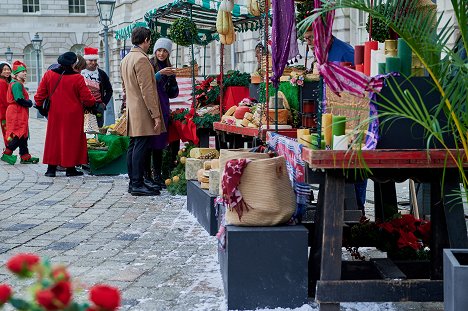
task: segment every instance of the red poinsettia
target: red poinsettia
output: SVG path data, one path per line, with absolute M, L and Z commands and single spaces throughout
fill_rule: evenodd
M 72 296 L 72 292 L 71 283 L 64 281 L 60 281 L 51 287 L 46 289 L 41 290 L 36 293 L 36 302 L 48 311 L 61 310 L 65 308 L 70 304 Z
M 397 244 L 398 248 L 410 247 L 416 250 L 420 250 L 423 246 L 423 242 L 428 243 L 430 236 L 430 222 L 417 219 L 412 215 L 408 214 L 403 215 L 399 214 L 390 221 L 379 224 L 379 227 L 391 234 L 397 236 Z
M 11 298 L 12 294 L 12 290 L 10 286 L 6 284 L 0 284 L 0 307 L 4 304 Z
M 28 253 L 20 253 L 11 258 L 7 263 L 7 268 L 12 272 L 21 277 L 28 277 L 32 275 L 33 270 L 35 266 L 39 264 L 40 258 L 36 255 Z
M 120 305 L 121 298 L 120 295 L 119 290 L 113 287 L 106 285 L 96 285 L 90 289 L 89 300 L 96 305 L 88 309 L 88 311 L 92 311 L 96 310 L 103 311 L 112 311 L 116 310 Z

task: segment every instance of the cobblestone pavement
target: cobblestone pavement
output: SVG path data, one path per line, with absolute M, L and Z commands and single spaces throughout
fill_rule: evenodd
M 45 165 L 10 165 L 0 162 L 0 283 L 9 282 L 17 292 L 28 283 L 24 279 L 20 282 L 6 271 L 4 264 L 11 255 L 21 252 L 32 252 L 51 259 L 52 263 L 60 263 L 68 266 L 73 277 L 86 285 L 104 282 L 120 288 L 123 295 L 123 310 L 226 310 L 222 285 L 217 258 L 217 244 L 214 237 L 210 237 L 185 208 L 185 197 L 172 197 L 165 192 L 159 197 L 133 197 L 127 193 L 128 179 L 124 176 L 99 176 L 65 177 L 65 172 L 59 172 L 56 178 L 44 177 Z M 440 304 L 412 304 L 371 303 L 367 304 L 345 304 L 341 310 L 440 310 Z M 42 158 L 46 121 L 32 117 L 30 121 L 31 137 L 29 144 L 31 153 Z M 316 304 L 312 302 L 299 310 L 316 310 Z M 78 301 L 85 301 L 86 291 L 78 294 Z

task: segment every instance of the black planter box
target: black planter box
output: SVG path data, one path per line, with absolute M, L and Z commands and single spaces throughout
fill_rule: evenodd
M 393 119 L 386 121 L 386 117 L 379 117 L 380 126 L 379 127 L 379 133 L 380 137 L 377 145 L 377 149 L 425 149 L 429 146 L 430 149 L 441 148 L 441 143 L 432 140 L 428 146 L 427 142 L 427 137 L 425 137 L 425 131 L 423 127 L 414 123 L 414 121 L 405 118 Z M 435 89 L 431 79 L 426 77 L 412 77 L 409 81 L 403 77 L 392 77 L 386 80 L 386 84 L 377 96 L 377 110 L 380 115 L 388 110 L 378 104 L 388 105 L 385 98 L 398 105 L 390 86 L 394 89 L 399 85 L 402 90 L 407 89 L 413 97 L 417 100 L 420 95 L 424 103 L 430 114 L 433 114 L 440 102 L 440 93 Z M 449 147 L 454 147 L 454 140 L 451 134 L 449 133 L 443 135 L 444 140 Z M 437 118 L 442 128 L 447 125 L 447 120 L 445 115 L 442 110 Z
M 218 254 L 228 310 L 254 310 L 258 308 L 295 308 L 307 303 L 308 289 L 308 231 L 304 226 L 248 227 L 226 226 L 226 250 L 220 249 Z
M 203 228 L 212 236 L 216 235 L 218 231 L 218 223 L 216 209 L 214 201 L 217 196 L 209 194 L 207 190 L 200 188 L 200 183 L 196 181 L 189 180 L 187 183 L 187 210 L 192 214 L 193 214 Z

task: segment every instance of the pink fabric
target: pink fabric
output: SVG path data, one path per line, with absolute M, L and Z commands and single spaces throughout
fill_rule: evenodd
M 383 85 L 383 81 L 374 77 L 369 77 L 362 73 L 347 67 L 344 67 L 328 61 L 328 55 L 332 42 L 332 29 L 335 12 L 336 11 L 332 10 L 325 14 L 325 20 L 321 17 L 317 18 L 313 23 L 314 35 L 314 50 L 318 65 L 318 70 L 323 77 L 325 82 L 332 91 L 339 96 L 339 93 L 345 91 L 356 96 L 364 97 L 366 91 L 380 92 Z M 320 8 L 321 4 L 321 0 L 314 0 L 315 8 Z
M 242 175 L 243 171 L 247 165 L 251 161 L 247 159 L 234 159 L 226 162 L 224 172 L 222 178 L 222 183 L 223 197 L 228 208 L 236 211 L 239 217 L 240 221 L 244 211 L 244 210 L 248 211 L 250 207 L 246 203 L 243 199 L 241 193 L 238 188 Z

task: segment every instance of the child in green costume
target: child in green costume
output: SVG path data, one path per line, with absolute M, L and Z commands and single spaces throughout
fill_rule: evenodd
M 26 79 L 27 72 L 26 65 L 18 60 L 13 63 L 13 67 L 12 74 L 16 76 L 11 82 L 7 94 L 7 99 L 8 107 L 6 113 L 6 118 L 7 128 L 6 135 L 8 144 L 5 149 L 2 155 L 1 160 L 13 165 L 16 164 L 17 156 L 12 154 L 19 146 L 20 159 L 21 157 L 20 163 L 25 164 L 35 164 L 39 162 L 38 158 L 32 157 L 29 153 L 27 141 L 29 134 L 28 122 L 29 116 L 29 108 L 32 107 L 32 102 L 24 86 Z

